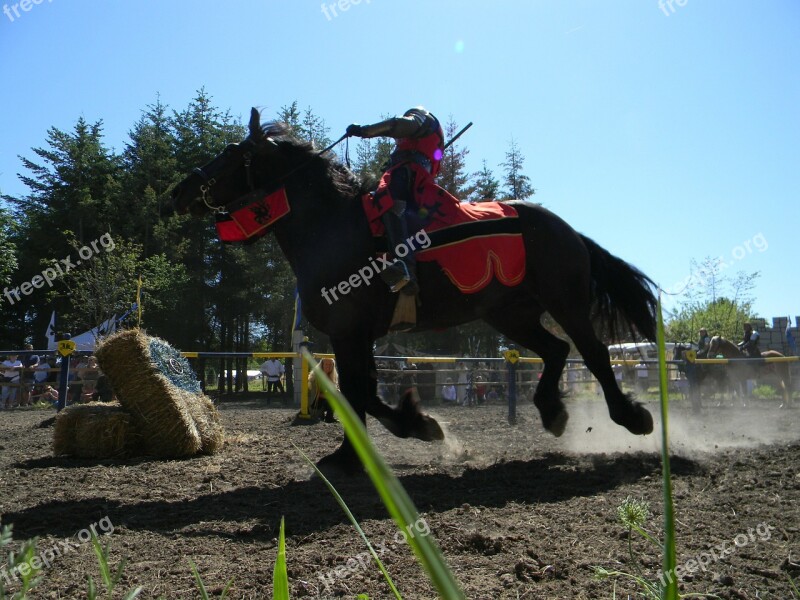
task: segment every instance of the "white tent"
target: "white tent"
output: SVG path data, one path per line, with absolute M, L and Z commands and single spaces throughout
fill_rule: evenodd
M 116 331 L 116 314 L 109 319 L 98 326 L 83 333 L 71 337 L 71 341 L 76 342 L 76 350 L 83 351 L 93 351 L 98 341 Z M 47 349 L 54 351 L 57 349 L 57 344 L 55 328 L 55 311 L 53 311 L 46 335 L 48 343 Z

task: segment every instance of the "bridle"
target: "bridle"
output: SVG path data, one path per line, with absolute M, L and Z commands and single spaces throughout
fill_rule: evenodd
M 210 175 L 203 167 L 195 167 L 192 172 L 200 177 L 205 182 L 200 185 L 201 198 L 203 203 L 212 213 L 217 214 L 228 213 L 227 206 L 236 203 L 238 199 L 228 204 L 212 205 L 213 197 L 211 189 L 217 183 L 217 179 L 224 175 L 228 175 L 239 166 L 235 165 Z M 253 152 L 257 144 L 249 137 L 238 144 L 231 144 L 223 151 L 222 155 L 227 154 L 232 148 L 245 149 L 241 156 L 246 172 L 247 182 L 250 189 L 247 195 L 255 193 L 257 189 L 254 183 L 251 168 Z M 290 176 L 309 165 L 315 158 L 327 152 L 347 138 L 347 133 L 327 147 L 317 153 L 312 157 L 291 169 L 287 172 L 273 180 L 273 186 L 276 187 Z M 271 137 L 266 137 L 266 142 L 277 147 L 277 143 Z M 217 156 L 209 165 L 221 157 Z
M 204 167 L 196 167 L 191 171 L 200 177 L 205 182 L 200 185 L 201 198 L 206 207 L 213 213 L 217 214 L 227 212 L 225 204 L 219 205 L 214 205 L 209 201 L 213 201 L 212 188 L 217 182 L 218 178 L 223 175 L 227 175 L 239 166 L 235 165 L 213 174 L 209 174 Z M 247 146 L 244 152 L 241 156 L 246 172 L 247 181 L 251 193 L 256 191 L 253 179 L 251 168 L 253 152 L 251 148 L 256 144 L 249 138 L 238 144 L 231 144 L 223 151 L 222 155 L 226 154 L 233 148 L 241 148 Z

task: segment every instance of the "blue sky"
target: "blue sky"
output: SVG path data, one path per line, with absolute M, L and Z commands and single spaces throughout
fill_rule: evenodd
M 690 275 L 690 261 L 718 255 L 730 266 L 725 273 L 760 271 L 755 308 L 761 317 L 800 315 L 799 233 L 800 144 L 800 4 L 795 0 L 753 1 L 637 0 L 555 2 L 522 0 L 489 2 L 366 0 L 356 3 L 295 0 L 116 2 L 53 0 L 0 0 L 6 12 L 0 13 L 0 191 L 23 195 L 18 154 L 33 156 L 29 148 L 43 145 L 48 126 L 70 130 L 79 117 L 104 120 L 107 145 L 120 151 L 142 109 L 156 99 L 182 110 L 203 85 L 216 105 L 244 119 L 253 104 L 271 114 L 295 99 L 325 118 L 334 139 L 350 122 L 366 122 L 422 104 L 444 119 L 476 123 L 462 139 L 469 151 L 469 170 L 479 170 L 483 158 L 497 172 L 513 135 L 526 159 L 525 171 L 538 191 L 535 199 L 614 253 L 637 265 L 665 288 L 673 290 Z

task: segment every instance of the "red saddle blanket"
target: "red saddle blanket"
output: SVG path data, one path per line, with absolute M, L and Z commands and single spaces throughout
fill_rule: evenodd
M 429 185 L 418 200 L 418 206 L 409 206 L 406 211 L 410 233 L 415 233 L 405 241 L 416 253 L 416 259 L 421 262 L 437 262 L 451 281 L 463 293 L 475 293 L 487 286 L 494 279 L 509 287 L 517 286 L 525 276 L 525 250 L 516 209 L 510 205 L 496 202 L 462 203 L 439 186 Z M 384 229 L 379 217 L 391 207 L 391 200 L 385 196 L 377 200 L 374 194 L 367 194 L 361 199 L 374 236 L 383 236 Z

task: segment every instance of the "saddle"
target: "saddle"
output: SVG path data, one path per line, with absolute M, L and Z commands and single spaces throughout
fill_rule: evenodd
M 511 205 L 498 202 L 462 203 L 438 185 L 429 185 L 417 199 L 417 204 L 408 206 L 406 212 L 409 236 L 405 243 L 415 252 L 417 262 L 436 262 L 454 285 L 464 294 L 475 293 L 485 288 L 493 279 L 509 287 L 517 286 L 525 276 L 526 255 L 517 210 Z M 391 199 L 387 196 L 376 197 L 373 192 L 362 196 L 363 207 L 379 251 L 388 251 L 380 216 L 391 208 Z

